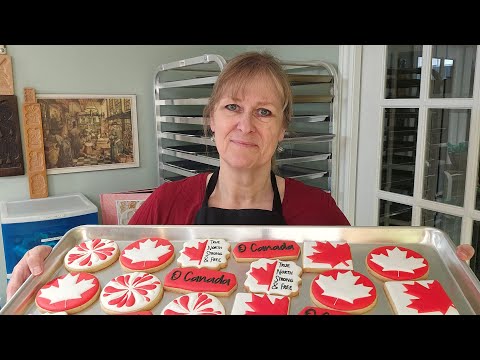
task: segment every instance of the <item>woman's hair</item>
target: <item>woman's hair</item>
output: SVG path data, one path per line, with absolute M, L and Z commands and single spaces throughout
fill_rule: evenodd
M 234 96 L 239 92 L 241 92 L 247 83 L 257 76 L 266 76 L 272 79 L 282 97 L 283 125 L 286 130 L 291 120 L 293 103 L 291 87 L 286 73 L 283 68 L 279 60 L 268 52 L 245 52 L 235 57 L 229 61 L 219 75 L 217 80 L 214 85 L 208 103 L 204 108 L 203 112 L 204 124 L 204 132 L 207 137 L 210 133 L 210 118 L 220 100 L 228 90 Z M 275 154 L 272 159 L 272 169 L 274 166 Z

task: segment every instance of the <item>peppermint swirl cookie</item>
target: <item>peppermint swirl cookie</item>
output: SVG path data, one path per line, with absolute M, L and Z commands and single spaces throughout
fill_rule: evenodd
M 64 259 L 64 265 L 67 270 L 71 272 L 96 272 L 109 266 L 117 260 L 120 254 L 119 248 L 116 242 L 112 240 L 99 238 L 95 238 L 81 243 L 72 248 L 66 255 Z
M 198 292 L 194 292 L 178 297 L 165 306 L 160 315 L 225 315 L 225 310 L 223 304 L 214 296 L 206 293 Z
M 132 273 L 124 274 L 116 277 L 106 284 L 100 295 L 101 308 L 108 314 L 119 314 L 150 310 L 163 298 L 163 287 L 160 281 L 155 275 L 144 272 L 134 272 Z

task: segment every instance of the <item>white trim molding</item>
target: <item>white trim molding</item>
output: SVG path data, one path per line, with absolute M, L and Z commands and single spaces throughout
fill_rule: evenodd
M 341 119 L 341 128 L 338 133 L 339 137 L 338 141 L 341 149 L 339 159 L 339 170 L 338 205 L 344 213 L 352 225 L 354 225 L 355 211 L 357 171 L 358 135 L 359 129 L 360 107 L 360 95 L 362 55 L 362 45 L 339 45 L 338 73 L 339 79 L 338 96 L 340 100 L 339 105 L 339 114 L 337 114 Z

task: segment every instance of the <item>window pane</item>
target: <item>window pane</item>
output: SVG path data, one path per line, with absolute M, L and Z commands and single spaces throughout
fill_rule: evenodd
M 410 226 L 412 217 L 412 207 L 408 205 L 393 202 L 384 200 L 380 200 L 379 215 L 379 226 Z
M 468 149 L 468 143 L 471 111 L 468 109 L 429 109 L 428 115 L 425 170 L 423 198 L 429 200 L 446 203 L 459 206 L 463 206 L 464 201 L 465 179 Z
M 470 98 L 473 94 L 473 86 L 475 69 L 476 53 L 476 45 L 434 45 L 432 48 L 432 73 L 430 87 L 430 98 Z
M 455 216 L 432 211 L 423 209 L 421 217 L 421 225 L 436 228 L 445 232 L 456 245 L 460 245 L 461 228 L 462 218 Z
M 385 90 L 385 98 L 389 99 L 398 98 L 419 98 L 420 90 L 421 60 L 423 45 L 387 45 L 387 68 Z
M 381 190 L 412 196 L 413 195 L 415 168 L 415 162 L 417 138 L 418 118 L 418 108 L 386 108 L 384 111 L 382 155 L 382 169 Z

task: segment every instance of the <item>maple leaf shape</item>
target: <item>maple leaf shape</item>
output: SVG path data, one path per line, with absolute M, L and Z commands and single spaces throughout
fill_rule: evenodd
M 346 301 L 353 304 L 356 299 L 372 296 L 369 294 L 373 287 L 368 287 L 361 284 L 356 284 L 357 280 L 361 277 L 353 275 L 352 271 L 347 271 L 345 272 L 338 272 L 335 280 L 333 276 L 328 276 L 320 275 L 316 281 L 318 285 L 323 291 L 323 295 Z
M 405 293 L 416 297 L 416 299 L 412 299 L 410 304 L 406 306 L 415 309 L 420 313 L 424 313 L 436 311 L 440 311 L 442 314 L 446 314 L 449 308 L 453 306 L 454 308 L 454 304 L 444 290 L 440 283 L 436 279 L 430 284 L 424 282 L 419 282 L 415 281 L 413 285 L 407 284 L 402 285 L 407 289 Z M 426 284 L 422 285 L 422 283 Z
M 61 301 L 76 299 L 80 299 L 83 293 L 95 286 L 93 282 L 95 279 L 82 280 L 77 283 L 80 274 L 72 275 L 69 272 L 63 279 L 59 278 L 58 281 L 58 287 L 54 285 L 48 288 L 41 290 L 41 294 L 38 296 L 50 300 L 50 305 Z
M 152 241 L 150 238 L 145 241 L 139 243 L 139 248 L 133 248 L 129 250 L 125 250 L 123 256 L 131 260 L 132 263 L 135 263 L 147 261 L 156 261 L 162 256 L 170 252 L 171 245 L 161 245 L 157 247 L 157 241 Z
M 329 264 L 332 268 L 336 266 L 341 263 L 348 266 L 347 260 L 352 260 L 352 258 L 349 243 L 337 243 L 331 242 L 325 241 L 327 242 L 316 242 L 316 245 L 312 247 L 316 252 L 312 255 L 306 256 L 310 259 L 315 263 L 322 263 Z
M 263 267 L 257 268 L 253 267 L 254 262 L 252 265 L 251 271 L 249 273 L 252 277 L 256 279 L 258 285 L 267 285 L 270 287 L 275 271 L 275 269 L 277 265 L 277 261 L 272 262 L 274 263 L 267 263 L 266 266 L 268 268 L 264 269 Z
M 380 254 L 372 254 L 372 258 L 371 261 L 383 268 L 383 271 L 396 271 L 401 272 L 414 273 L 414 270 L 420 268 L 425 267 L 426 265 L 423 258 L 416 258 L 413 256 L 407 257 L 407 250 L 400 250 L 397 246 L 392 250 L 386 249 L 388 255 Z
M 203 257 L 208 241 L 209 240 L 206 240 L 202 242 L 198 242 L 198 248 L 194 247 L 186 247 L 183 251 L 184 254 L 190 258 L 190 260 L 196 260 L 200 263 Z
M 288 297 L 284 296 L 280 298 L 276 297 L 272 303 L 269 296 L 265 294 L 261 295 L 253 294 L 252 292 L 252 301 L 244 303 L 247 305 L 253 310 L 251 311 L 246 310 L 245 315 L 284 315 L 288 313 L 289 301 L 290 301 Z

